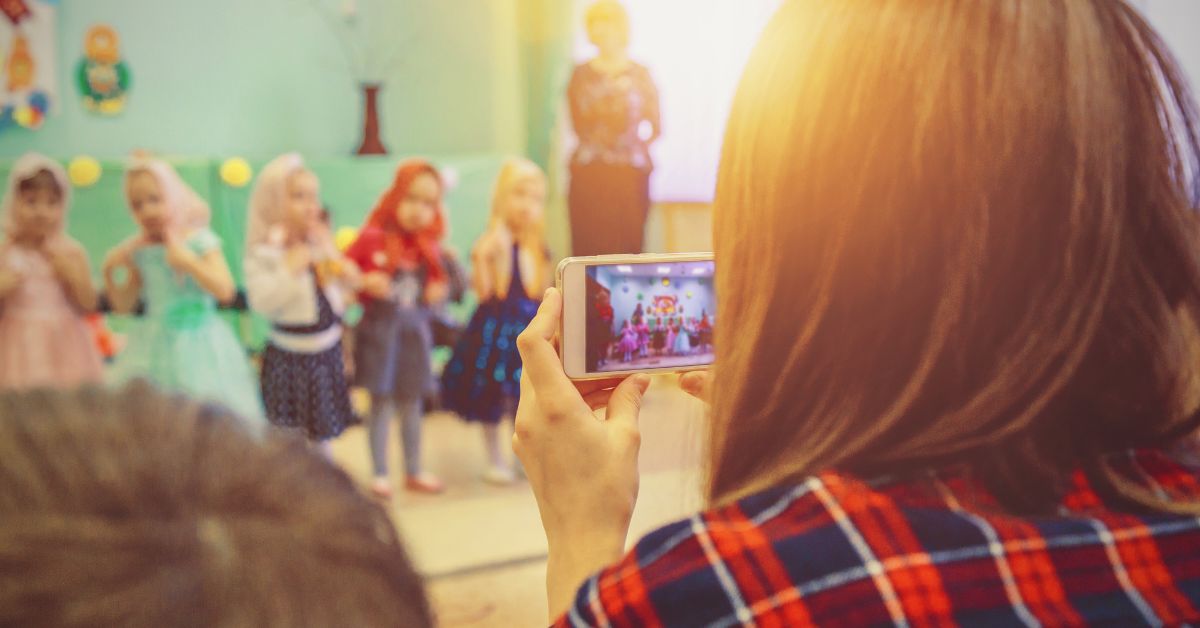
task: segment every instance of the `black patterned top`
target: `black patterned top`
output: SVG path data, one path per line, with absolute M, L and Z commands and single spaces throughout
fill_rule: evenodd
M 572 159 L 572 165 L 585 165 L 596 163 L 631 166 L 648 171 L 653 169 L 649 148 L 650 140 L 661 133 L 661 126 L 658 91 L 646 67 L 632 62 L 623 70 L 614 74 L 599 71 L 590 63 L 579 64 L 574 70 L 568 88 L 568 96 L 572 121 L 579 143 Z M 640 133 L 643 123 L 649 123 L 652 129 L 649 139 Z

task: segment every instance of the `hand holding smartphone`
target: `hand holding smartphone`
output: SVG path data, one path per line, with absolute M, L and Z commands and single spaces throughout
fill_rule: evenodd
M 712 363 L 714 355 L 713 330 L 717 317 L 714 278 L 715 267 L 711 253 L 568 258 L 558 266 L 557 283 L 564 299 L 561 336 L 561 356 L 566 374 L 573 380 L 601 379 L 638 373 L 677 372 L 701 369 Z

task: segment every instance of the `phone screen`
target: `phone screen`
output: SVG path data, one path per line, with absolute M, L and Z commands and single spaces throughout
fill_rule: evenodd
M 710 364 L 714 358 L 713 331 L 717 316 L 714 286 L 714 261 L 624 263 L 607 265 L 590 265 L 586 268 L 585 329 L 586 354 L 585 363 L 588 373 L 600 373 L 657 369 L 682 369 Z

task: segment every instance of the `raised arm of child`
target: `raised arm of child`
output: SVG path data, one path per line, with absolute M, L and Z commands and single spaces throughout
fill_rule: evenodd
M 236 288 L 226 260 L 219 246 L 208 246 L 202 253 L 197 253 L 187 246 L 185 242 L 176 235 L 171 234 L 165 242 L 167 263 L 177 271 L 190 275 L 202 289 L 209 293 L 222 304 L 232 302 L 236 295 Z
M 85 313 L 95 311 L 98 301 L 98 295 L 92 280 L 90 265 L 85 250 L 77 242 L 69 241 L 46 250 L 43 254 L 49 262 L 68 297 L 75 306 Z
M 133 311 L 139 299 L 142 287 L 141 277 L 133 258 L 134 252 L 145 243 L 142 237 L 136 236 L 127 240 L 110 251 L 107 255 L 102 267 L 102 273 L 105 285 L 105 291 L 113 311 L 119 314 L 127 314 Z M 126 273 L 123 279 L 116 276 L 122 268 Z

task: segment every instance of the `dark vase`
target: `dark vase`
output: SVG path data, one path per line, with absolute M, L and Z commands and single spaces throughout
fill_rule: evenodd
M 382 86 L 376 83 L 362 84 L 364 108 L 362 140 L 360 145 L 356 152 L 357 155 L 385 155 L 388 151 L 381 141 L 377 104 L 378 94 Z

